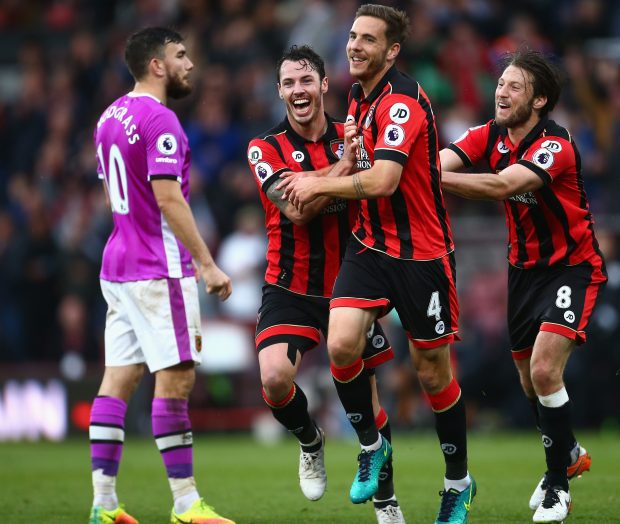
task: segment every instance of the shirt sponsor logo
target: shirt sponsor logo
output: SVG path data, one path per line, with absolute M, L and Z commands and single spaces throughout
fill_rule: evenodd
M 389 113 L 390 117 L 392 121 L 398 124 L 402 124 L 408 121 L 410 117 L 410 111 L 406 104 L 402 103 L 396 103 L 390 108 Z
M 294 161 L 298 163 L 302 163 L 305 158 L 305 156 L 303 152 L 298 150 L 294 151 L 293 151 L 291 155 Z
M 522 203 L 528 205 L 539 205 L 535 196 L 532 192 L 522 194 L 513 196 L 508 199 L 515 202 Z
M 255 169 L 255 173 L 259 180 L 262 181 L 269 177 L 273 174 L 273 170 L 269 163 L 261 162 L 256 165 Z
M 173 158 L 163 157 L 158 157 L 154 159 L 156 163 L 162 163 L 177 164 L 177 159 Z
M 252 146 L 248 151 L 248 160 L 252 165 L 256 165 L 262 158 L 262 153 L 261 149 L 257 146 Z
M 164 133 L 158 137 L 156 144 L 157 149 L 161 154 L 166 155 L 172 155 L 176 153 L 178 146 L 177 141 L 175 136 L 170 133 Z
M 498 153 L 505 154 L 509 152 L 509 148 L 507 147 L 503 141 L 500 141 L 497 146 Z
M 540 148 L 534 152 L 533 157 L 532 155 L 532 160 L 535 164 L 544 169 L 549 169 L 553 165 L 554 161 L 554 155 L 548 149 L 544 148 Z
M 557 141 L 549 140 L 545 140 L 540 146 L 541 148 L 548 149 L 550 152 L 557 153 L 562 151 L 562 147 L 560 143 Z
M 399 125 L 395 124 L 391 124 L 386 127 L 384 134 L 384 140 L 387 145 L 392 146 L 397 146 L 401 145 L 404 141 L 405 137 L 405 132 L 403 128 Z

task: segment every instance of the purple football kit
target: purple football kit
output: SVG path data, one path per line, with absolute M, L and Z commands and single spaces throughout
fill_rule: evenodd
M 152 372 L 186 361 L 200 362 L 198 351 L 201 345 L 200 313 L 191 254 L 177 239 L 159 208 L 150 181 L 157 179 L 175 180 L 181 184 L 182 193 L 189 202 L 189 182 L 190 152 L 187 138 L 176 115 L 152 95 L 130 93 L 117 100 L 104 111 L 96 126 L 95 137 L 99 177 L 104 180 L 110 200 L 114 225 L 104 250 L 100 276 L 102 291 L 109 306 L 105 331 L 106 365 L 119 366 L 145 362 Z

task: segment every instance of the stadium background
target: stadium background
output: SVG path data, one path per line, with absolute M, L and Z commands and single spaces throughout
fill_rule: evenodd
M 274 63 L 288 45 L 309 43 L 326 59 L 330 88 L 326 99 L 328 112 L 342 117 L 350 81 L 344 47 L 358 1 L 288 0 L 176 0 L 100 1 L 74 0 L 0 1 L 0 439 L 58 439 L 87 427 L 89 403 L 101 377 L 105 307 L 98 285 L 99 258 L 112 222 L 96 175 L 92 131 L 104 107 L 133 87 L 121 55 L 127 35 L 145 25 L 171 25 L 183 33 L 195 68 L 195 88 L 190 98 L 174 104 L 189 137 L 193 160 L 192 205 L 201 230 L 221 267 L 233 277 L 234 295 L 223 306 L 203 295 L 202 308 L 205 322 L 204 361 L 191 401 L 192 419 L 196 430 L 254 430 L 266 439 L 278 434 L 261 401 L 252 337 L 264 266 L 264 230 L 258 193 L 244 156 L 247 141 L 283 118 L 283 108 L 275 89 Z M 470 127 L 492 118 L 496 57 L 522 43 L 555 55 L 567 74 L 564 93 L 552 117 L 570 129 L 581 152 L 585 185 L 597 224 L 596 231 L 607 258 L 610 281 L 595 312 L 586 346 L 577 350 L 566 372 L 576 426 L 617 432 L 620 425 L 620 261 L 617 249 L 620 223 L 620 4 L 603 0 L 524 0 L 518 3 L 495 0 L 422 0 L 388 3 L 409 11 L 412 34 L 399 55 L 399 67 L 419 80 L 432 100 L 443 146 Z M 502 204 L 447 198 L 455 236 L 463 341 L 453 347 L 472 429 L 531 428 L 530 413 L 508 353 L 505 320 L 506 294 L 505 229 Z M 401 431 L 432 427 L 432 414 L 419 393 L 396 317 L 384 321 L 399 357 L 380 372 L 380 386 L 393 426 Z M 325 352 L 321 349 L 309 354 L 300 379 L 319 418 L 332 434 L 349 430 L 327 372 Z M 152 383 L 147 379 L 130 405 L 129 430 L 150 434 L 149 408 Z

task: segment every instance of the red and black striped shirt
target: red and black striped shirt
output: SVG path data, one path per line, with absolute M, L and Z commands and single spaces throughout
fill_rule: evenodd
M 505 127 L 497 125 L 493 119 L 484 125 L 471 128 L 460 138 L 448 147 L 456 153 L 468 167 L 483 161 L 487 162 L 492 172 L 498 173 L 509 166 L 517 163 L 526 167 L 538 175 L 544 183 L 539 190 L 511 197 L 504 201 L 508 230 L 508 261 L 518 268 L 546 267 L 556 264 L 573 265 L 587 260 L 597 267 L 603 267 L 603 262 L 593 230 L 593 221 L 583 184 L 580 156 L 574 141 L 567 130 L 545 116 L 518 145 L 513 145 Z
M 402 165 L 403 169 L 397 189 L 391 196 L 361 201 L 360 209 L 353 233 L 364 245 L 400 259 L 429 260 L 439 258 L 454 250 L 449 219 L 445 206 L 440 181 L 439 147 L 434 115 L 428 98 L 418 83 L 392 67 L 383 77 L 367 98 L 363 98 L 363 92 L 359 84 L 354 84 L 349 95 L 349 115 L 354 115 L 361 132 L 361 143 L 358 170 L 370 169 L 376 160 L 392 160 Z
M 327 131 L 319 141 L 311 142 L 297 134 L 290 125 L 287 118 L 261 138 L 255 138 L 248 144 L 248 162 L 261 192 L 261 200 L 265 210 L 265 221 L 268 237 L 266 281 L 301 294 L 331 298 L 334 282 L 338 272 L 357 209 L 357 205 L 343 200 L 335 200 L 323 209 L 320 214 L 305 225 L 294 225 L 267 196 L 266 192 L 270 185 L 279 181 L 279 175 L 286 171 L 311 171 L 320 169 L 338 161 L 343 152 L 343 124 L 328 117 Z

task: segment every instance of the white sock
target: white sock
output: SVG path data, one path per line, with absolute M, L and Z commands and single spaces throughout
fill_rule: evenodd
M 101 506 L 106 510 L 113 510 L 117 508 L 119 504 L 116 492 L 116 476 L 109 476 L 104 474 L 102 469 L 92 470 L 92 480 L 94 497 L 93 498 L 93 506 Z
M 455 480 L 444 478 L 444 489 L 447 491 L 453 488 L 460 492 L 461 492 L 468 488 L 471 483 L 471 478 L 468 472 L 464 478 L 459 480 Z
M 569 401 L 569 396 L 564 386 L 561 389 L 549 395 L 543 396 L 539 395 L 538 398 L 540 403 L 544 406 L 550 408 L 558 408 L 564 405 Z
M 361 449 L 365 451 L 375 451 L 379 449 L 382 445 L 382 437 L 380 433 L 378 439 L 374 444 L 367 446 L 361 445 Z
M 200 498 L 196 488 L 196 483 L 194 477 L 189 477 L 185 478 L 168 478 L 174 501 L 174 511 L 178 514 L 184 513 L 186 511 L 191 507 L 194 502 Z

